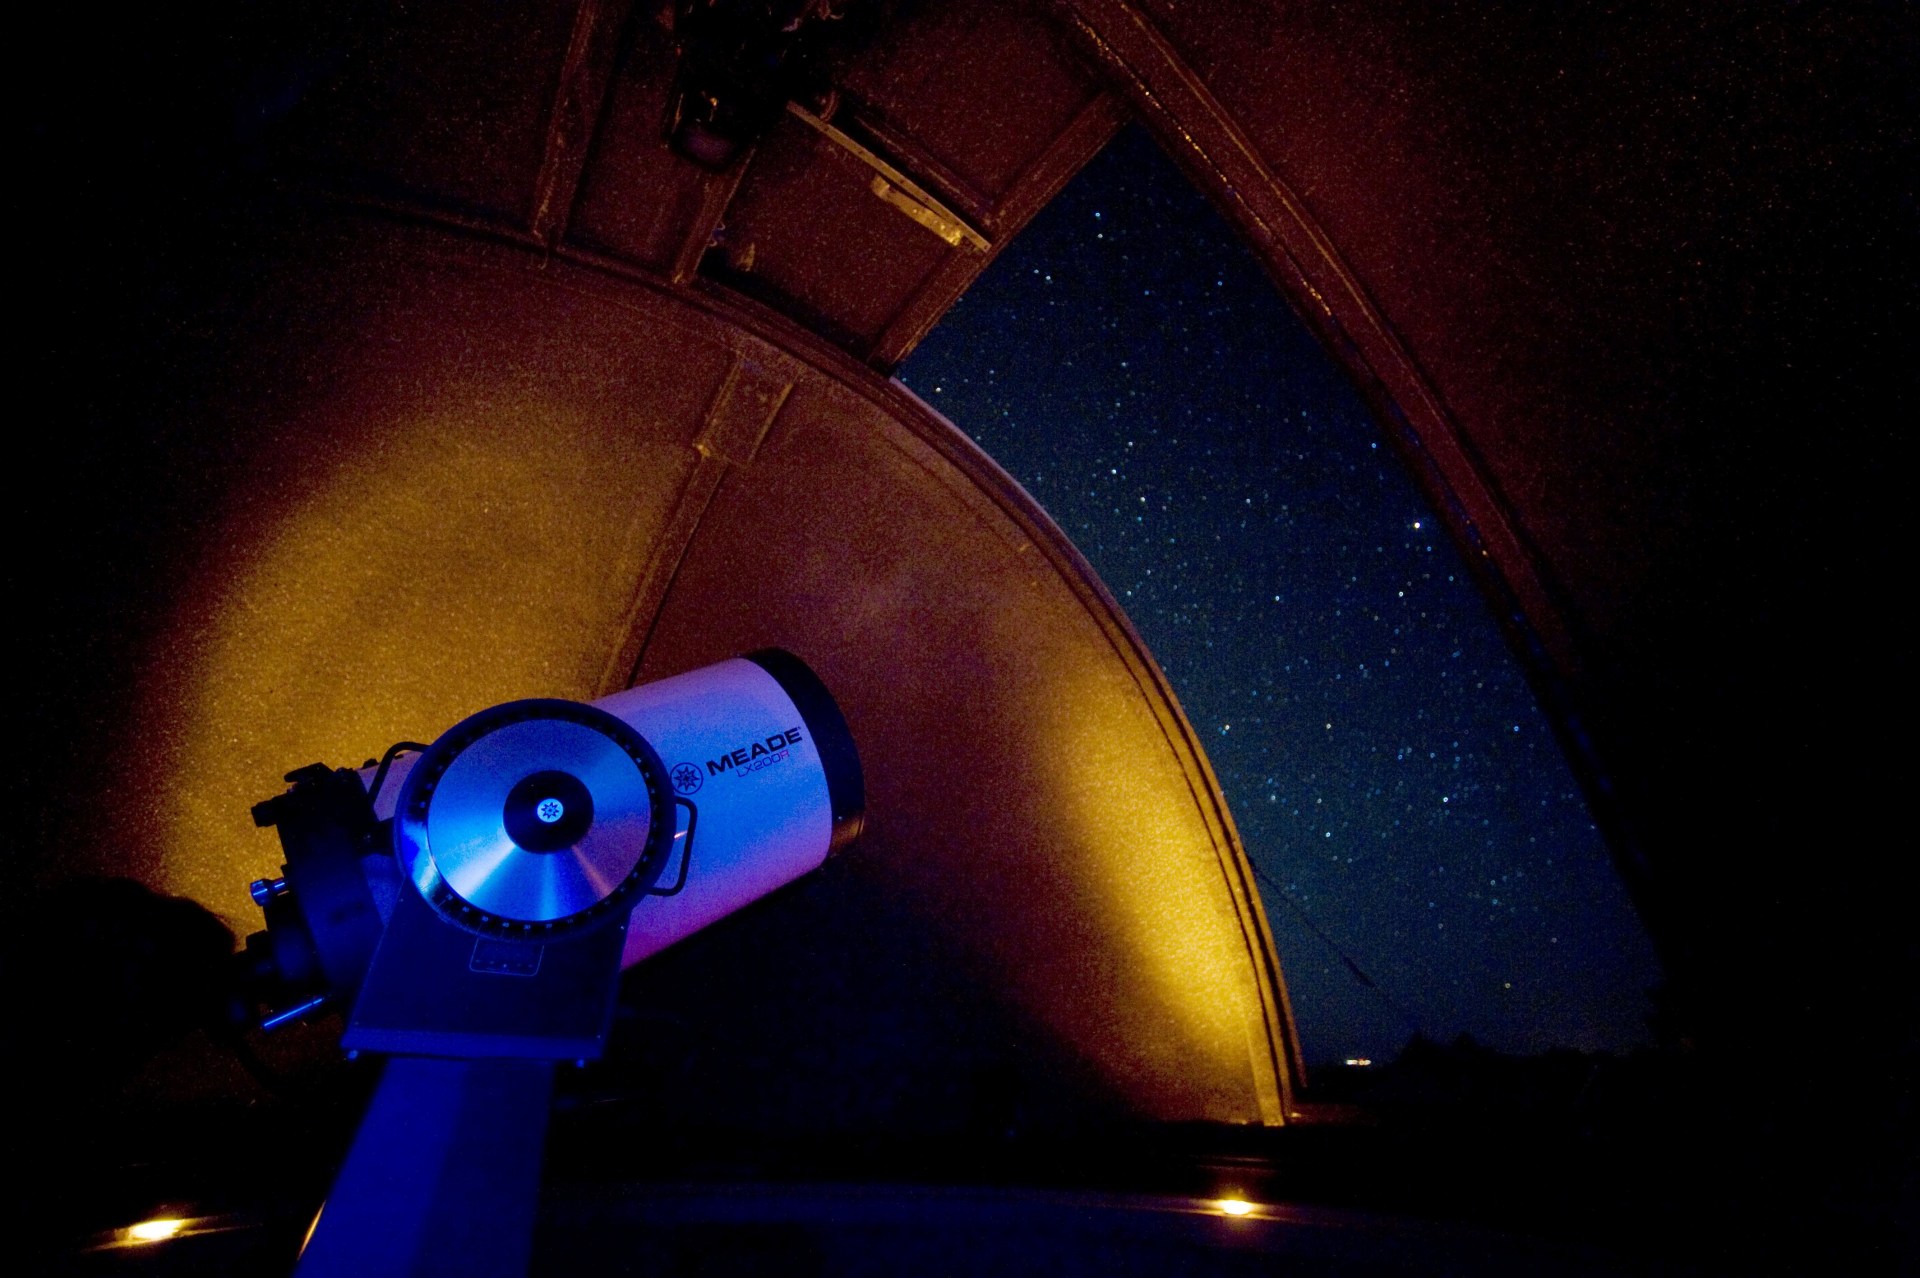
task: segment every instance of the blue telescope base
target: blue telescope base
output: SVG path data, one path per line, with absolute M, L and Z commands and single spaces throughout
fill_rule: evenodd
M 550 1061 L 391 1057 L 352 1147 L 298 1261 L 295 1278 L 523 1278 L 529 1262 L 553 1078 Z

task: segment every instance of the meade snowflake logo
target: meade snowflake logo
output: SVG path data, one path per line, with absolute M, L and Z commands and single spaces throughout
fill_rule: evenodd
M 697 765 L 690 763 L 681 763 L 671 768 L 671 780 L 677 792 L 683 795 L 690 795 L 700 790 L 704 782 L 704 775 Z

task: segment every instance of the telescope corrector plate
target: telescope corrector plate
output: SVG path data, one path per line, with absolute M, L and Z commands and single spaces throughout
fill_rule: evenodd
M 506 724 L 470 743 L 450 762 L 431 793 L 424 821 L 424 855 L 412 869 L 417 885 L 430 894 L 436 876 L 457 897 L 488 914 L 523 923 L 549 923 L 575 916 L 614 894 L 647 854 L 653 807 L 642 766 L 625 747 L 594 728 L 566 720 L 541 718 Z M 578 780 L 592 796 L 593 822 L 573 844 L 548 851 L 532 851 L 515 843 L 504 818 L 510 792 L 525 778 L 537 772 L 563 772 Z

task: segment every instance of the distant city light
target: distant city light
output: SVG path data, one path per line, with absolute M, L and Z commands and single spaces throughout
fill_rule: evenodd
M 1370 1067 L 1373 1063 L 1371 1058 L 1367 1057 L 1350 1057 L 1345 1059 L 1344 1064 L 1350 1067 Z
M 1215 1206 L 1222 1213 L 1230 1216 L 1241 1217 L 1250 1214 L 1253 1210 L 1253 1204 L 1245 1199 L 1237 1198 L 1229 1198 L 1216 1201 Z
M 128 1228 L 127 1233 L 130 1240 L 141 1242 L 155 1242 L 167 1240 L 179 1234 L 188 1224 L 187 1220 L 175 1218 L 156 1218 L 136 1224 Z

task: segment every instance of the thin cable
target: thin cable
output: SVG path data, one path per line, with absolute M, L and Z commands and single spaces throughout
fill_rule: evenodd
M 1273 890 L 1312 934 L 1337 955 L 1359 983 L 1372 991 L 1390 1008 L 1406 1020 L 1418 1033 L 1426 1034 L 1421 1021 L 1378 983 L 1347 953 L 1345 949 L 1321 928 L 1295 899 L 1258 865 L 1248 858 L 1248 862 L 1259 879 Z
M 379 762 L 377 770 L 369 788 L 369 807 L 375 806 L 391 764 L 397 756 L 404 751 L 423 752 L 429 747 L 420 743 L 409 741 L 395 742 L 389 747 Z

